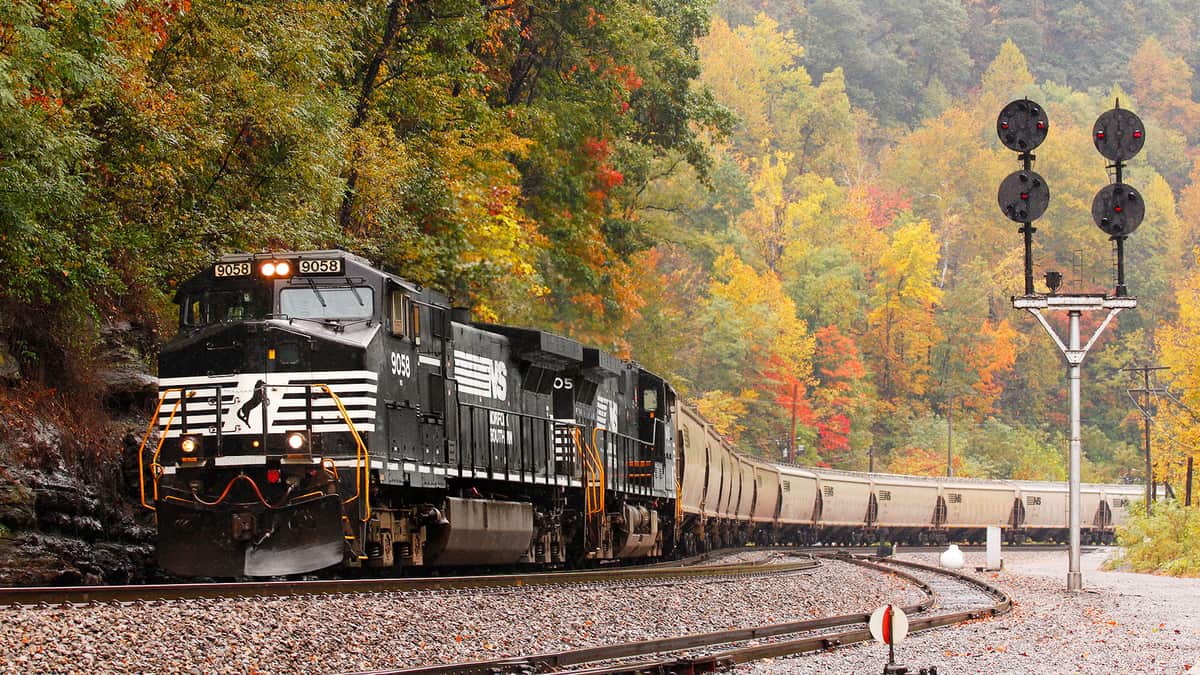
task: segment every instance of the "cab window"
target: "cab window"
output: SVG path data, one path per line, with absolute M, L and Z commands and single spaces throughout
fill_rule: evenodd
M 658 392 L 654 389 L 645 389 L 643 392 L 643 410 L 647 412 L 655 412 L 658 408 Z
M 394 336 L 413 338 L 416 334 L 414 323 L 414 312 L 416 308 L 409 297 L 400 291 L 392 291 L 391 296 L 391 332 Z
M 371 318 L 374 313 L 373 289 L 367 286 L 343 286 L 341 287 L 309 287 L 285 288 L 280 293 L 280 313 L 290 318 L 362 320 Z
M 184 305 L 183 324 L 190 327 L 197 327 L 213 324 L 265 318 L 270 313 L 271 305 L 269 296 L 264 292 L 246 289 L 210 289 L 193 293 L 188 296 Z

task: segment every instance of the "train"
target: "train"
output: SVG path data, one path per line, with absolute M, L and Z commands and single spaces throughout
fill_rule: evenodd
M 880 540 L 918 542 L 981 539 L 988 526 L 1001 526 L 1010 541 L 1065 539 L 1068 491 L 1063 483 L 919 477 L 842 471 L 774 462 L 737 451 L 662 377 L 633 362 L 547 331 L 473 321 L 468 310 L 452 307 L 445 295 L 380 269 L 362 257 L 340 250 L 227 254 L 176 287 L 180 329 L 159 353 L 159 399 L 138 451 L 141 503 L 156 516 L 158 565 L 175 576 L 222 578 L 289 576 L 326 570 L 390 572 L 445 567 L 582 566 L 677 557 L 728 545 L 853 544 Z M 1137 485 L 1088 485 L 1083 488 L 1084 538 L 1109 542 L 1141 491 Z

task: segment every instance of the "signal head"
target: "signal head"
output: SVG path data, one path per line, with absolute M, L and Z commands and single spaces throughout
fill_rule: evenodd
M 1107 186 L 1099 191 L 1093 200 L 1092 211 L 1093 219 L 1103 232 L 1113 237 L 1124 238 L 1136 230 L 1143 220 L 1145 211 L 1144 201 L 1136 189 L 1123 183 L 1116 183 Z
M 1049 189 L 1044 178 L 1032 171 L 1019 170 L 1007 176 L 1001 184 L 998 195 L 999 206 L 1004 215 L 1014 221 L 1023 223 L 1035 220 L 1044 214 L 1050 199 Z
M 1032 150 L 1040 145 L 1045 139 L 1049 128 L 1048 119 L 1044 110 L 1040 105 L 1027 99 L 1020 99 L 1007 104 L 1002 110 L 997 121 L 997 133 L 1002 143 L 1011 150 L 1024 153 Z
M 1139 117 L 1127 109 L 1115 108 L 1102 114 L 1096 121 L 1093 128 L 1093 139 L 1096 149 L 1106 158 L 1113 161 L 1125 161 L 1136 155 L 1143 147 L 1145 140 L 1145 128 Z

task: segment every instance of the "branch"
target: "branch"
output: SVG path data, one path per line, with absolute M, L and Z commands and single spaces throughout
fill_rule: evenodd
M 248 116 L 243 121 L 237 133 L 227 147 L 218 170 L 202 193 L 198 201 L 199 205 L 205 202 L 219 180 L 229 172 L 229 165 L 234 150 L 249 128 L 251 121 Z

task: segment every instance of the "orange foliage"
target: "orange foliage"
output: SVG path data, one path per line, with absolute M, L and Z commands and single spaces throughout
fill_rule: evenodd
M 998 380 L 999 376 L 1011 370 L 1016 360 L 1018 334 L 1005 318 L 996 323 L 987 320 L 981 328 L 977 337 L 965 355 L 969 367 L 978 374 L 979 380 L 974 384 L 975 395 L 964 401 L 964 405 L 971 407 L 983 415 L 991 414 L 1003 390 L 1003 384 Z
M 910 447 L 896 450 L 893 454 L 886 470 L 891 473 L 922 476 L 944 476 L 946 472 L 946 457 L 944 448 L 938 450 L 915 447 Z M 961 455 L 953 455 L 952 462 L 956 475 L 961 475 L 963 463 Z

